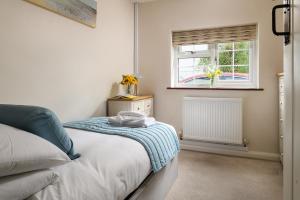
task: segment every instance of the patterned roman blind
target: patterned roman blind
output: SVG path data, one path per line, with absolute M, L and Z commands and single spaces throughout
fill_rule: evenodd
M 226 27 L 206 29 L 199 30 L 181 31 L 176 31 L 172 33 L 172 38 L 173 46 L 183 45 L 200 44 L 224 43 L 231 42 L 236 42 L 248 40 L 256 40 L 257 31 L 257 27 L 255 23 L 251 25 L 235 26 L 230 27 Z

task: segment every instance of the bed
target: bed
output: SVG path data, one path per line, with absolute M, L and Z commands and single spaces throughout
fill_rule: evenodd
M 59 180 L 55 183 L 46 187 L 44 189 L 28 198 L 28 200 L 70 200 L 96 199 L 103 200 L 119 200 L 128 199 L 130 200 L 141 199 L 145 200 L 150 199 L 163 200 L 175 180 L 177 176 L 177 156 L 166 166 L 157 173 L 152 173 L 149 157 L 143 146 L 138 142 L 128 138 L 115 135 L 97 134 L 93 132 L 81 130 L 66 128 L 66 130 L 73 141 L 77 151 L 81 153 L 81 157 L 69 163 L 53 168 L 53 170 L 59 174 Z
M 34 200 L 142 200 L 163 200 L 177 176 L 177 154 L 179 150 L 179 142 L 175 129 L 170 125 L 158 122 L 147 127 L 130 128 L 125 126 L 115 126 L 110 123 L 107 117 L 98 117 L 62 124 L 53 111 L 40 107 L 32 106 L 0 104 L 0 199 L 19 200 L 23 199 Z

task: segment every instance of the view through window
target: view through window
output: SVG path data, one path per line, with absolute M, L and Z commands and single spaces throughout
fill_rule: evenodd
M 216 67 L 222 71 L 222 75 L 217 80 L 219 86 L 226 85 L 238 85 L 242 87 L 244 85 L 251 85 L 253 81 L 255 71 L 254 58 L 254 41 L 243 41 L 241 42 L 220 43 L 214 44 L 184 45 L 175 46 L 175 57 L 174 62 L 175 70 L 175 77 L 176 85 L 188 86 L 207 85 L 209 78 L 207 77 L 208 67 L 212 66 Z

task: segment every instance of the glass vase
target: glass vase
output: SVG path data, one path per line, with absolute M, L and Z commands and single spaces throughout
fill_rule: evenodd
M 133 85 L 127 85 L 127 94 L 130 95 L 135 95 L 135 86 Z
M 215 86 L 215 78 L 211 78 L 210 81 L 210 88 L 214 88 Z

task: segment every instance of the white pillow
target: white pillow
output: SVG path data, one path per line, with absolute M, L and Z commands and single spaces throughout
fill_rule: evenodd
M 0 199 L 3 200 L 21 200 L 25 199 L 34 194 L 38 192 L 49 185 L 55 182 L 56 182 L 59 177 L 57 174 L 50 170 L 41 170 L 43 171 L 39 171 L 29 172 L 17 175 L 8 176 L 0 178 Z
M 10 175 L 37 170 L 44 169 L 64 164 L 70 161 L 69 157 L 62 151 L 57 147 L 51 143 L 42 138 L 35 135 L 6 125 L 0 124 L 0 177 Z

